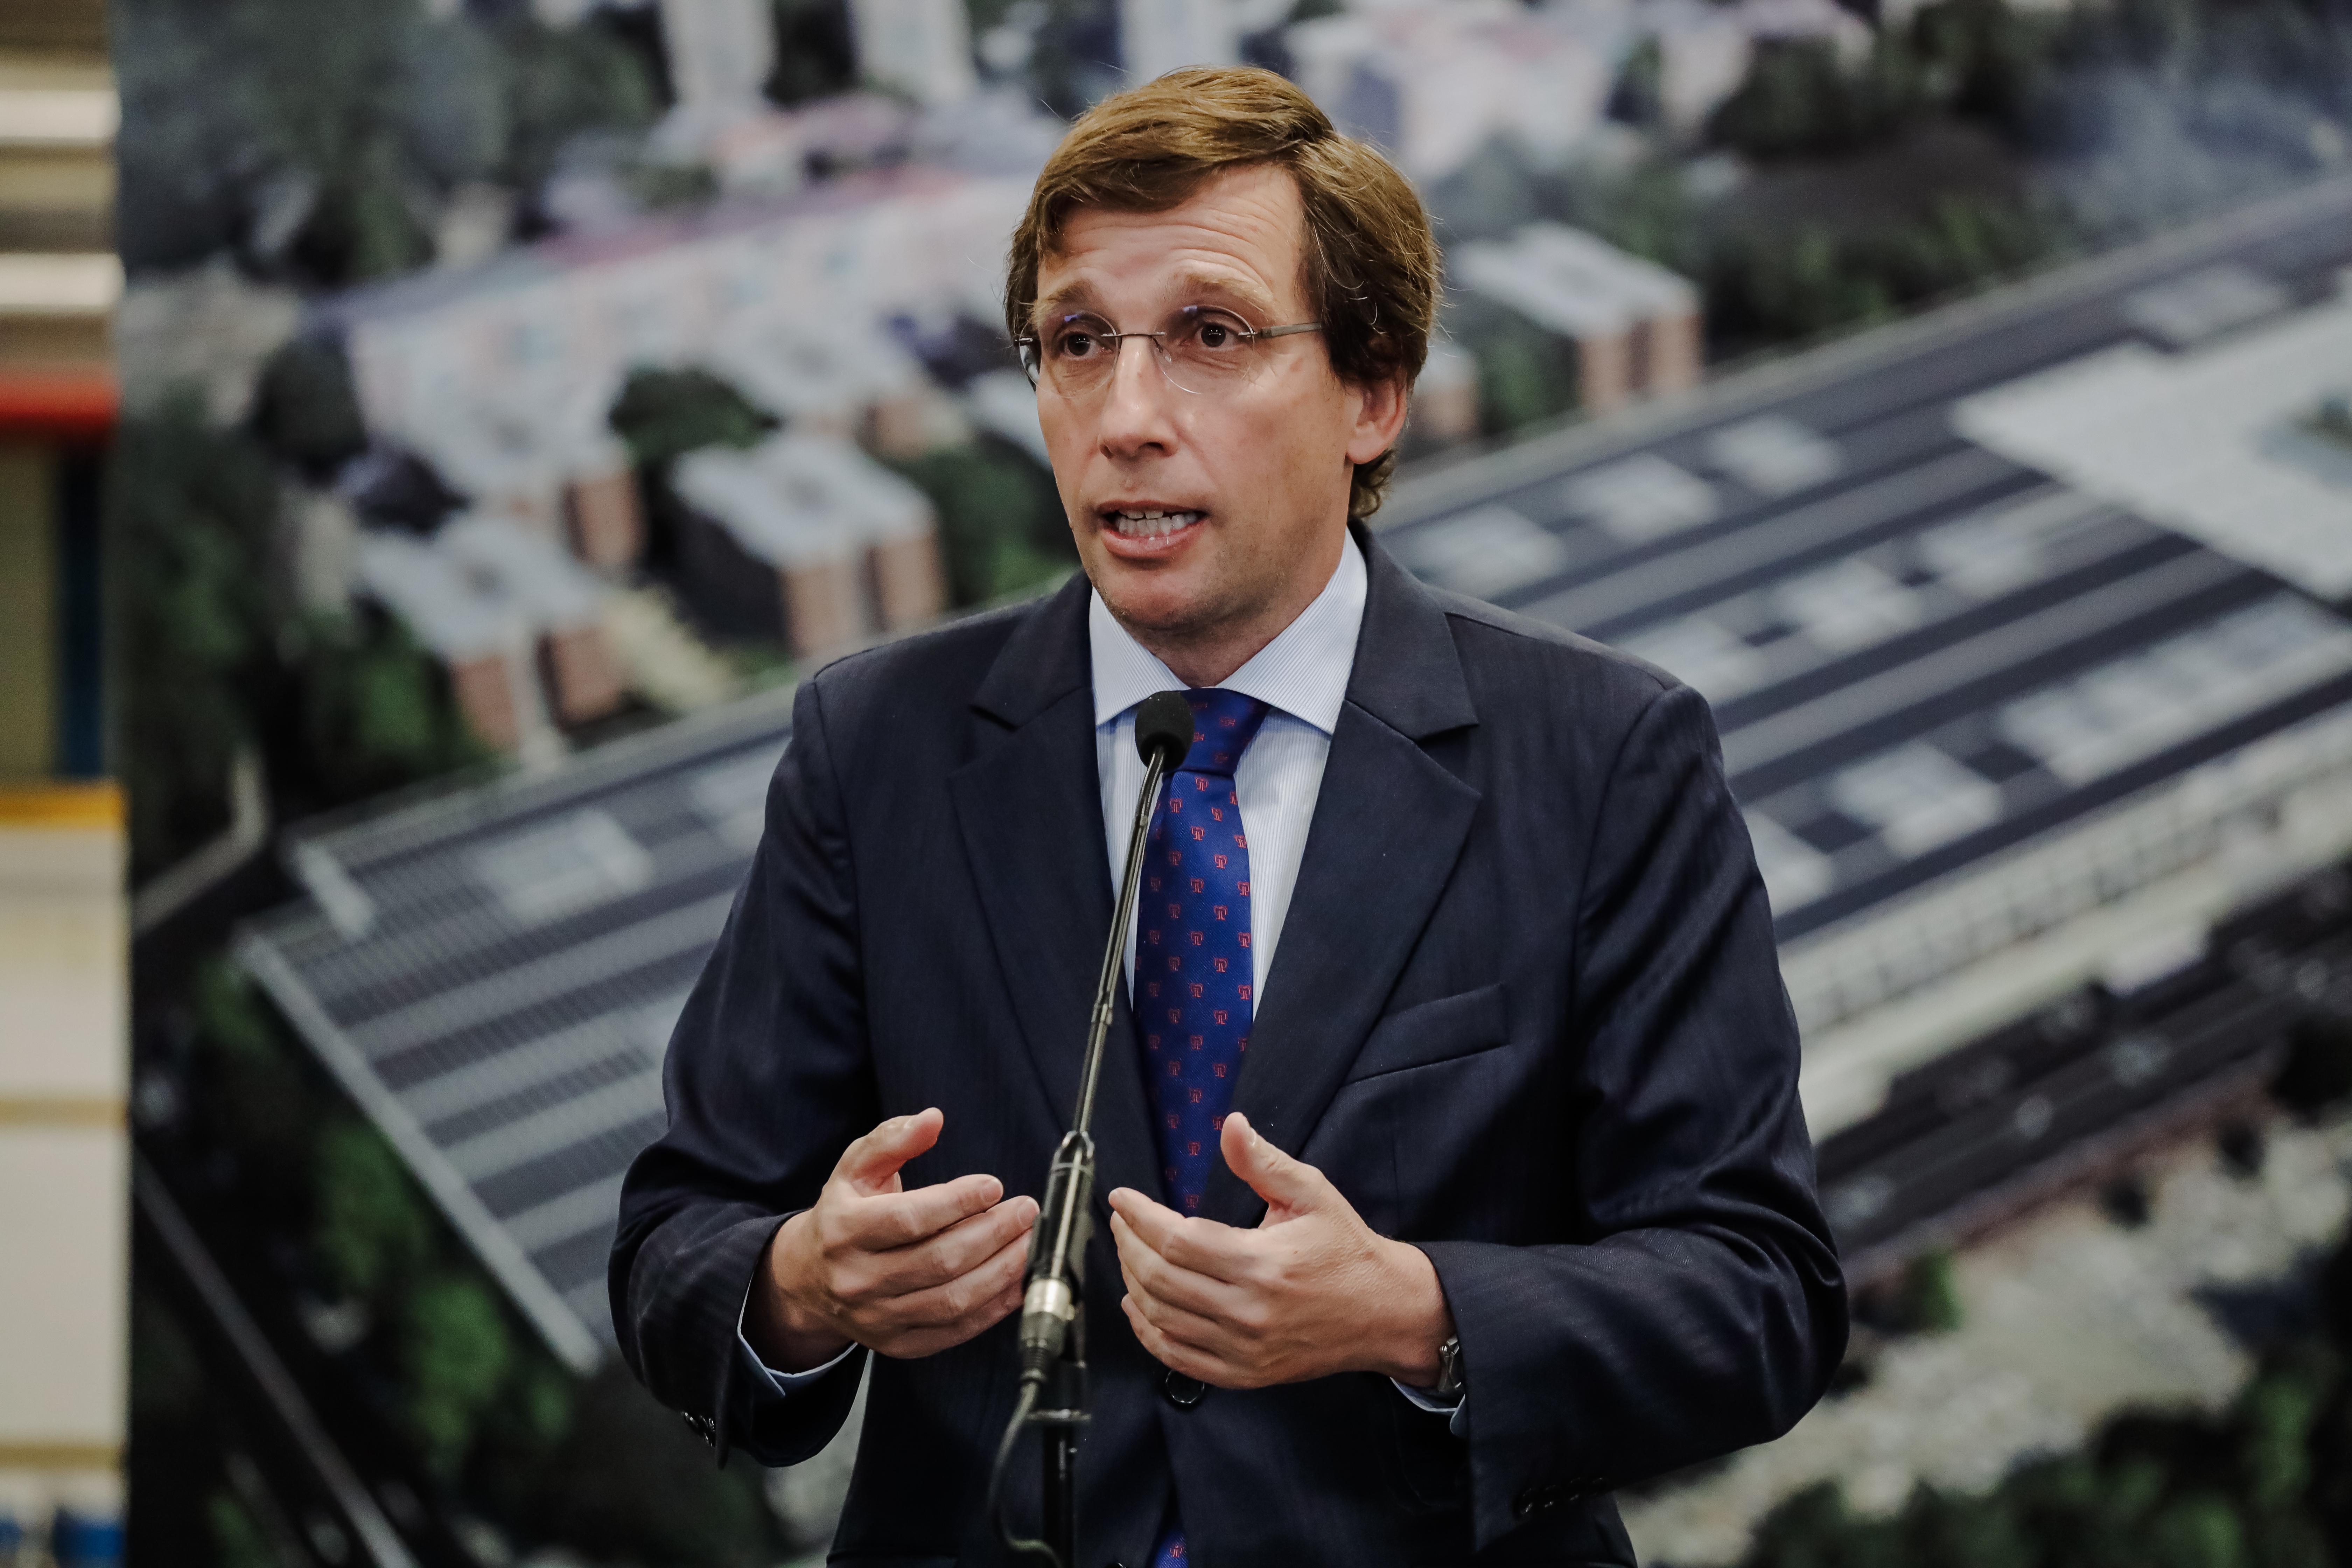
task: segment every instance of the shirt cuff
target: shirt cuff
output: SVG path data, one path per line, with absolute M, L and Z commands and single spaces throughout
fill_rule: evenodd
M 859 1346 L 853 1342 L 835 1357 L 818 1367 L 797 1373 L 783 1373 L 769 1367 L 751 1345 L 744 1331 L 744 1319 L 747 1314 L 750 1291 L 748 1287 L 743 1304 L 739 1310 L 738 1340 L 740 1355 L 749 1370 L 756 1373 L 761 1384 L 770 1394 L 782 1396 L 809 1386 L 838 1368 Z
M 1466 1402 L 1465 1394 L 1457 1393 L 1450 1402 L 1438 1400 L 1427 1391 L 1417 1389 L 1392 1379 L 1392 1384 L 1404 1398 L 1422 1410 L 1449 1416 L 1449 1432 L 1457 1436 L 1465 1436 L 1462 1419 Z

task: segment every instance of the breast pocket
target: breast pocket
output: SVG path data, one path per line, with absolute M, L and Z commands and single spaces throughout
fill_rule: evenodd
M 1455 1059 L 1504 1045 L 1507 1039 L 1504 986 L 1498 983 L 1411 1006 L 1383 1017 L 1370 1032 L 1346 1080 L 1350 1085 L 1390 1073 Z
M 1464 1194 L 1462 1183 L 1478 1186 L 1486 1159 L 1477 1145 L 1492 1130 L 1526 1064 L 1510 1046 L 1503 985 L 1496 984 L 1402 1009 L 1377 1023 L 1329 1107 L 1307 1158 L 1323 1168 L 1376 1231 L 1410 1239 L 1451 1233 L 1428 1227 Z

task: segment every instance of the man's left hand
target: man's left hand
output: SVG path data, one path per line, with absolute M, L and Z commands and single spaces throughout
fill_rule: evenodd
M 1245 1389 L 1301 1381 L 1347 1371 L 1374 1371 L 1411 1386 L 1432 1387 L 1440 1376 L 1438 1350 L 1454 1331 L 1435 1269 L 1419 1248 L 1377 1236 L 1323 1174 L 1264 1141 L 1239 1113 L 1230 1113 L 1222 1128 L 1221 1151 L 1226 1163 L 1269 1206 L 1258 1227 L 1247 1230 L 1179 1214 L 1129 1188 L 1111 1192 L 1112 1230 L 1128 1293 L 1121 1305 L 1143 1346 L 1166 1366 L 1215 1386 Z

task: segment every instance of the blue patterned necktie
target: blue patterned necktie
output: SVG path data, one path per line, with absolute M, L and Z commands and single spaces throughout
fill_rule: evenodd
M 1181 765 L 1171 774 L 1147 840 L 1139 922 L 1134 1009 L 1140 1032 L 1167 1198 L 1181 1213 L 1197 1213 L 1252 1026 L 1254 984 L 1248 847 L 1233 774 L 1269 710 L 1262 700 L 1213 688 L 1187 692 L 1195 718 L 1194 742 Z M 1173 1504 L 1152 1559 L 1156 1568 L 1182 1568 L 1187 1555 L 1181 1522 Z

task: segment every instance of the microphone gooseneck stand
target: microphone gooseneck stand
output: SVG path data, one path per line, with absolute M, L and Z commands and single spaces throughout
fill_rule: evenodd
M 1147 770 L 1133 817 L 1120 890 L 1100 970 L 1072 1126 L 1055 1151 L 1029 1254 L 1020 1331 L 1021 1378 L 1016 1406 L 998 1447 L 989 1483 L 987 1509 L 1008 1549 L 1069 1568 L 1076 1563 L 1076 1455 L 1081 1428 L 1088 1419 L 1083 1294 L 1084 1256 L 1093 1227 L 1091 1202 L 1097 1167 L 1090 1125 L 1104 1050 L 1141 881 L 1144 847 L 1162 785 L 1192 744 L 1194 718 L 1182 693 L 1163 690 L 1139 707 L 1134 738 Z M 1034 1425 L 1043 1433 L 1043 1541 L 1014 1537 L 1002 1517 L 1001 1484 L 1012 1453 L 1024 1427 Z

